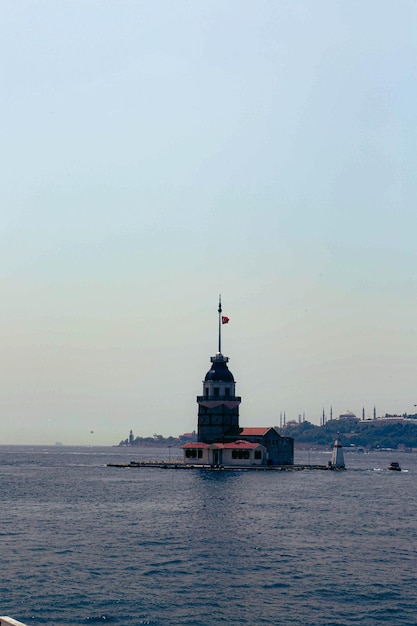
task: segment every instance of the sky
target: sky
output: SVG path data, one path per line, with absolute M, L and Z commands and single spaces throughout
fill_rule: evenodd
M 197 429 L 197 397 L 217 347 L 218 295 L 231 322 L 223 328 L 222 345 L 241 397 L 240 424 L 248 426 L 279 425 L 280 415 L 320 423 L 323 408 L 327 416 L 350 410 L 357 414 L 413 413 L 417 398 L 417 179 L 416 175 L 417 7 L 415 0 L 227 0 L 3 0 L 0 9 L 0 173 L 0 443 L 115 445 L 133 429 L 135 436 L 176 435 Z

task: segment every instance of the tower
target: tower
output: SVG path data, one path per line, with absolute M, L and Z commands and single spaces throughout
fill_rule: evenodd
M 330 464 L 332 468 L 340 469 L 344 469 L 345 465 L 342 445 L 340 439 L 340 433 L 337 433 L 337 435 L 332 452 L 332 456 Z
M 233 375 L 228 368 L 228 358 L 221 353 L 221 333 L 222 325 L 228 323 L 229 319 L 222 315 L 221 299 L 219 295 L 218 318 L 218 351 L 216 355 L 211 357 L 211 368 L 207 373 L 203 382 L 203 396 L 197 396 L 198 410 L 198 441 L 206 443 L 222 440 L 226 432 L 239 430 L 239 406 L 242 399 L 235 395 L 235 383 Z

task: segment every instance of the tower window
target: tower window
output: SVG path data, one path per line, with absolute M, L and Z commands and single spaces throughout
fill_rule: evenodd
M 225 391 L 225 396 L 230 396 L 230 388 L 226 388 Z
M 219 389 L 218 387 L 214 387 L 213 392 L 214 396 L 219 396 Z
M 209 395 L 209 389 L 207 386 L 205 389 L 205 395 L 207 399 Z

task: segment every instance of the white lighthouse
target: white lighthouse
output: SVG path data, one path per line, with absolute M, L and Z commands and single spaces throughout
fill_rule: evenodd
M 345 465 L 342 445 L 340 439 L 340 434 L 338 432 L 334 443 L 330 465 L 332 468 L 339 469 L 344 469 Z

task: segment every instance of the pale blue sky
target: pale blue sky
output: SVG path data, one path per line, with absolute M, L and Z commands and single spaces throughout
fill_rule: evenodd
M 223 344 L 242 399 L 240 422 L 244 425 L 276 425 L 283 410 L 289 420 L 303 413 L 316 424 L 332 403 L 334 416 L 347 409 L 358 413 L 412 412 L 417 399 L 417 185 L 416 181 L 417 5 L 414 1 L 190 0 L 161 1 L 49 0 L 3 0 L 0 9 L 1 216 L 0 401 L 0 442 L 116 444 L 132 427 L 136 435 L 174 435 L 197 428 L 197 396 L 217 345 L 217 299 L 220 292 L 230 323 L 224 330 Z

